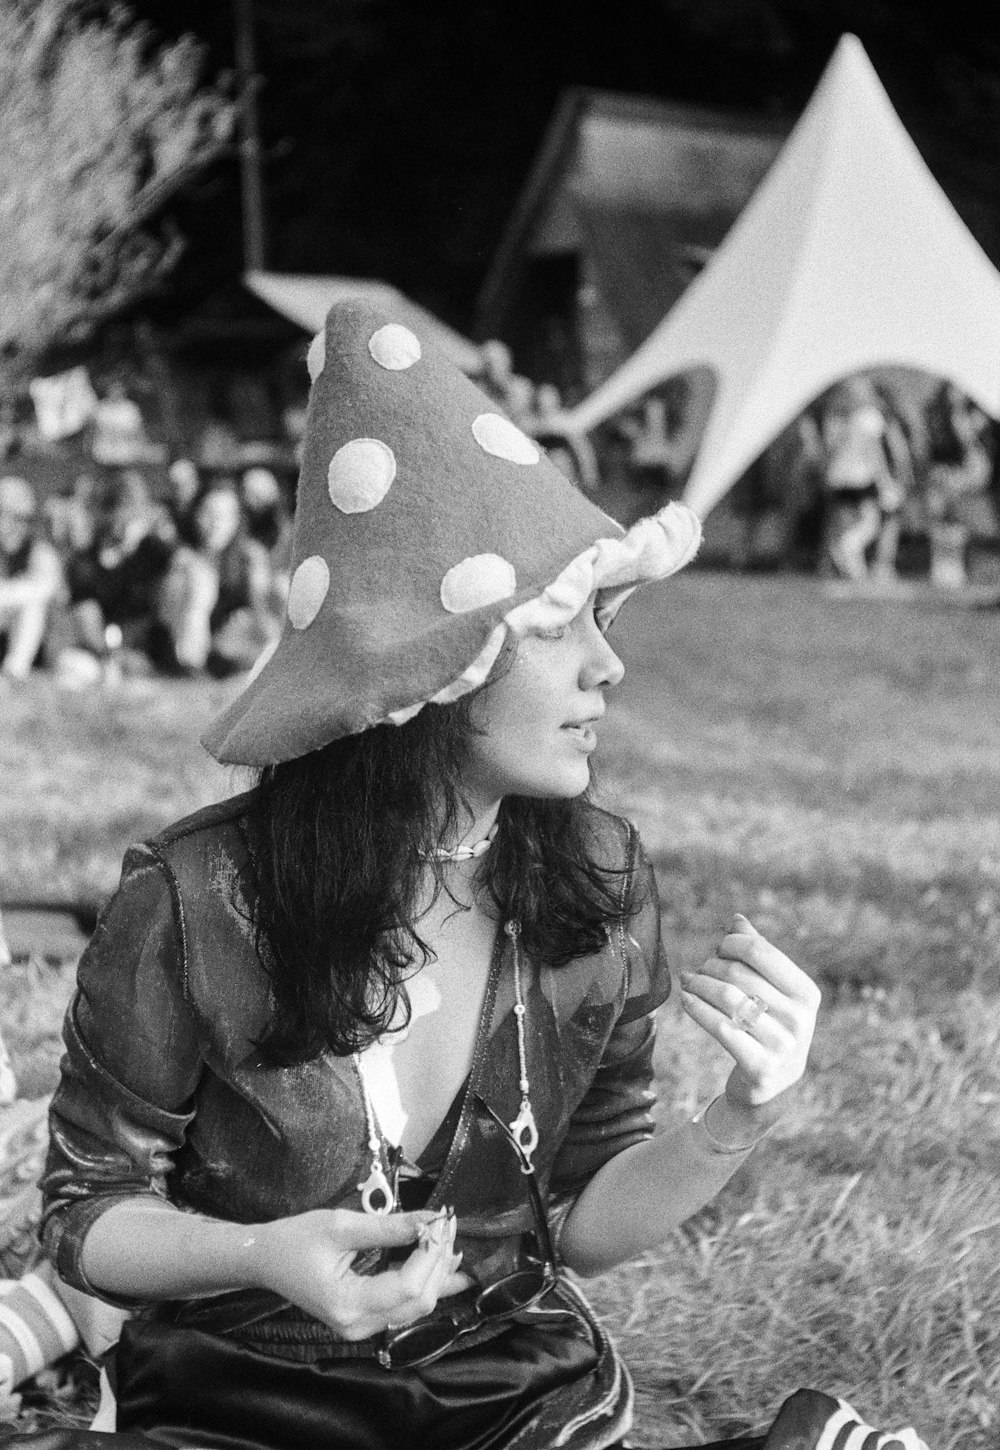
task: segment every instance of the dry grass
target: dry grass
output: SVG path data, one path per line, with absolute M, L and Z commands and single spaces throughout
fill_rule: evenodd
M 637 1444 L 679 1445 L 766 1425 L 784 1396 L 804 1384 L 849 1398 L 877 1425 L 915 1423 L 934 1450 L 994 1450 L 1000 1436 L 1000 1017 L 1000 726 L 995 678 L 1000 612 L 832 601 L 810 582 L 701 574 L 681 579 L 625 610 L 620 631 L 631 674 L 608 721 L 604 794 L 635 817 L 659 872 L 667 946 L 676 965 L 698 962 L 737 908 L 821 979 L 827 994 L 809 1079 L 791 1115 L 718 1200 L 673 1236 L 660 1252 L 591 1284 L 633 1367 L 638 1391 Z M 75 893 L 98 897 L 112 888 L 126 842 L 232 786 L 192 742 L 225 693 L 217 686 L 70 698 L 35 684 L 3 705 L 10 727 L 0 743 L 0 896 Z M 55 1071 L 55 1030 L 69 978 L 25 965 L 8 978 L 0 1018 L 30 1090 L 41 1091 Z M 663 1013 L 657 1063 L 665 1114 L 690 1111 L 721 1083 L 726 1065 L 669 1003 Z M 28 1404 L 32 1415 L 60 1419 L 86 1392 L 86 1370 L 50 1379 Z

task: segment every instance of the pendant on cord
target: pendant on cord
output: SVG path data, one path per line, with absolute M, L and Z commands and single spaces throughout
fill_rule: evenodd
M 509 1124 L 510 1129 L 525 1155 L 526 1165 L 522 1165 L 522 1173 L 533 1172 L 531 1158 L 539 1143 L 539 1134 L 529 1099 L 525 1095 L 522 1099 L 518 1114 Z
M 361 1193 L 363 1212 L 372 1215 L 386 1215 L 392 1212 L 395 1207 L 395 1199 L 391 1185 L 382 1168 L 379 1157 L 373 1157 L 371 1168 L 367 1178 L 356 1186 Z

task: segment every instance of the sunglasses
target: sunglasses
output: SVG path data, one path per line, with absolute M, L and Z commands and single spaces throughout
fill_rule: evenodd
M 474 1101 L 494 1122 L 514 1150 L 526 1181 L 536 1238 L 542 1253 L 542 1262 L 517 1270 L 483 1289 L 472 1302 L 441 1318 L 385 1333 L 377 1355 L 380 1364 L 387 1369 L 414 1368 L 434 1361 L 450 1349 L 459 1338 L 487 1323 L 501 1321 L 535 1305 L 553 1288 L 558 1277 L 553 1245 L 532 1164 L 523 1147 L 509 1127 L 477 1093 Z

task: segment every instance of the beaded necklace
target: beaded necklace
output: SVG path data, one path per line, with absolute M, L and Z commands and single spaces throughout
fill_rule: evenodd
M 521 1172 L 532 1172 L 531 1158 L 539 1143 L 539 1135 L 530 1100 L 530 1083 L 528 1075 L 524 1018 L 527 1011 L 523 996 L 519 945 L 520 927 L 518 922 L 512 920 L 505 923 L 504 930 L 511 942 L 513 951 L 515 1004 L 514 1008 L 519 1066 L 519 1088 L 521 1095 L 519 1110 L 509 1127 L 523 1150 L 525 1161 Z M 389 1215 L 396 1207 L 396 1197 L 383 1165 L 386 1154 L 384 1139 L 377 1120 L 360 1053 L 356 1052 L 351 1056 L 361 1085 L 367 1128 L 367 1145 L 371 1155 L 369 1174 L 357 1186 L 361 1194 L 363 1212 L 373 1215 Z
M 422 859 L 440 861 L 458 861 L 479 858 L 490 848 L 497 834 L 499 822 L 494 822 L 485 836 L 471 845 L 461 844 L 452 848 L 439 847 L 426 854 Z

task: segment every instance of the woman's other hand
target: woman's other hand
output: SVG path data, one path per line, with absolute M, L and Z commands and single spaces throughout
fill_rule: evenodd
M 728 1052 L 736 1064 L 726 1085 L 726 1096 L 733 1105 L 753 1110 L 771 1102 L 803 1076 L 822 994 L 809 976 L 758 932 L 744 916 L 736 914 L 729 933 L 720 942 L 716 954 L 695 972 L 680 974 L 683 1010 Z
M 253 1230 L 258 1282 L 331 1327 L 342 1339 L 356 1341 L 415 1321 L 432 1311 L 439 1299 L 462 1292 L 472 1281 L 457 1271 L 462 1256 L 454 1253 L 456 1219 L 443 1219 L 431 1212 L 372 1215 L 340 1209 L 312 1211 L 260 1225 Z M 372 1249 L 400 1248 L 410 1244 L 416 1245 L 401 1265 L 370 1275 L 357 1274 L 352 1267 L 359 1254 Z M 432 1226 L 418 1243 L 421 1225 Z

